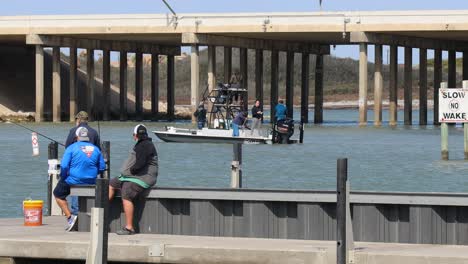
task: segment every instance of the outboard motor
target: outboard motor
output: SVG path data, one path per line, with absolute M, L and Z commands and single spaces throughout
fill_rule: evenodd
M 275 132 L 274 143 L 284 144 L 288 144 L 289 142 L 290 137 L 294 134 L 294 120 L 292 119 L 287 118 L 282 120 L 277 121 L 275 128 Z

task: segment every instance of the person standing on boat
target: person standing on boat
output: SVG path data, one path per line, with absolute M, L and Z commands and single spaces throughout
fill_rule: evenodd
M 97 175 L 105 170 L 106 166 L 102 155 L 99 149 L 93 144 L 88 141 L 90 141 L 88 129 L 84 127 L 79 127 L 75 133 L 75 138 L 76 142 L 70 145 L 64 152 L 61 162 L 61 177 L 54 190 L 53 193 L 57 203 L 67 218 L 67 224 L 66 231 L 71 231 L 76 224 L 77 216 L 75 213 L 70 212 L 66 198 L 70 193 L 70 185 L 91 184 L 95 184 Z
M 100 151 L 100 140 L 98 132 L 94 129 L 88 125 L 89 116 L 87 112 L 83 111 L 79 111 L 75 117 L 75 126 L 70 130 L 65 144 L 65 148 L 67 148 L 71 145 L 76 142 L 76 138 L 75 134 L 78 128 L 85 127 L 88 131 L 89 142 L 96 146 Z M 74 196 L 71 196 L 71 210 L 72 214 L 77 215 L 79 210 L 78 201 L 78 197 Z
M 244 126 L 247 120 L 247 114 L 243 111 L 239 111 L 235 118 L 233 119 L 232 123 L 233 131 L 233 135 L 234 137 L 238 137 L 239 135 L 239 127 Z
M 251 135 L 255 134 L 254 133 L 254 131 L 257 136 L 260 136 L 260 130 L 261 124 L 263 117 L 263 113 L 260 104 L 260 100 L 256 100 L 254 105 L 251 110 L 252 114 L 252 120 L 251 131 Z
M 207 112 L 204 106 L 203 102 L 201 102 L 198 107 L 196 111 L 193 113 L 194 117 L 196 117 L 197 121 L 198 129 L 202 129 L 204 126 L 206 122 L 206 116 Z
M 285 105 L 284 106 L 284 102 L 281 98 L 275 108 L 275 115 L 276 121 L 278 121 L 286 119 L 287 113 L 287 109 Z
M 135 229 L 133 223 L 134 205 L 134 201 L 141 193 L 155 185 L 158 173 L 158 157 L 156 149 L 152 141 L 148 136 L 146 127 L 142 124 L 138 124 L 133 131 L 133 138 L 136 142 L 136 143 L 130 152 L 129 156 L 123 164 L 120 176 L 112 179 L 109 183 L 109 200 L 111 201 L 115 194 L 115 190 L 120 190 L 126 222 L 126 225 L 120 230 L 116 232 L 119 235 L 131 235 L 135 234 Z

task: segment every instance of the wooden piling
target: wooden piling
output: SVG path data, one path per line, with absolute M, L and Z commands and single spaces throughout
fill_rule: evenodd
M 348 203 L 346 194 L 347 190 L 347 158 L 342 158 L 337 160 L 337 201 L 336 210 L 337 242 L 337 264 L 348 264 L 347 245 L 346 222 L 346 208 Z
M 54 175 L 50 174 L 49 174 L 48 178 L 47 187 L 47 199 L 46 203 L 47 207 L 47 210 L 45 214 L 47 216 L 51 216 L 52 214 L 52 200 L 53 193 L 52 195 L 54 185 L 53 183 L 53 179 Z M 50 142 L 48 146 L 48 160 L 57 160 L 58 158 L 58 143 L 56 142 Z
M 231 169 L 232 169 L 231 176 L 231 188 L 242 188 L 242 171 L 241 167 L 242 161 L 242 144 L 240 143 L 236 143 L 234 144 L 233 145 L 233 159 Z

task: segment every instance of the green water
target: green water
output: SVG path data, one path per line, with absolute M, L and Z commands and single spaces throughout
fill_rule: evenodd
M 244 145 L 243 150 L 243 185 L 247 188 L 320 189 L 334 189 L 336 182 L 336 159 L 340 157 L 349 157 L 349 173 L 352 189 L 378 191 L 437 192 L 468 192 L 468 162 L 463 161 L 463 127 L 451 127 L 449 141 L 450 161 L 440 161 L 440 128 L 431 126 L 423 128 L 416 125 L 409 127 L 401 125 L 394 129 L 388 127 L 385 118 L 389 115 L 384 111 L 384 126 L 380 128 L 358 128 L 356 121 L 358 117 L 358 110 L 326 110 L 324 114 L 325 124 L 317 126 L 311 124 L 306 127 L 304 144 L 288 145 Z M 12 124 L 0 123 L 0 194 L 0 217 L 21 217 L 21 203 L 24 198 L 46 199 L 47 169 L 47 148 L 48 140 L 40 138 L 40 157 L 32 157 L 31 140 L 31 133 Z M 230 180 L 230 165 L 232 158 L 232 145 L 167 143 L 154 139 L 159 154 L 160 170 L 158 181 L 158 186 L 195 187 L 228 187 Z M 131 136 L 133 126 L 137 123 L 129 122 L 100 123 L 102 139 L 111 141 L 111 175 L 115 176 L 133 143 Z M 70 128 L 70 124 L 45 124 L 26 124 L 31 128 L 63 142 Z M 150 130 L 161 129 L 168 123 L 146 123 Z M 176 125 L 190 127 L 189 123 L 183 122 Z M 416 121 L 419 115 L 415 111 L 412 115 Z M 97 123 L 92 123 L 92 127 L 97 127 Z M 59 152 L 64 153 L 61 146 Z M 369 112 L 370 119 L 373 112 Z M 400 118 L 404 115 L 399 113 Z

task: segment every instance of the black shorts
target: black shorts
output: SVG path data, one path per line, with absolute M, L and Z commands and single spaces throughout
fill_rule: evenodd
M 117 177 L 110 180 L 109 185 L 115 189 L 119 189 L 121 193 L 121 195 L 123 199 L 132 201 L 141 193 L 146 189 L 143 187 L 133 182 L 125 181 L 120 181 L 118 177 Z
M 53 193 L 55 197 L 61 199 L 61 200 L 65 200 L 66 198 L 70 193 L 70 185 L 69 185 L 61 178 L 54 189 Z

